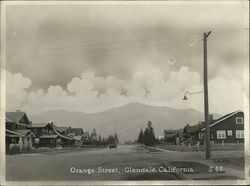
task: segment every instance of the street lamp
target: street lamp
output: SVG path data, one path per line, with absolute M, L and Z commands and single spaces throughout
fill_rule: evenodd
M 188 100 L 187 95 L 187 94 L 191 95 L 194 94 L 205 93 L 203 91 L 195 92 L 190 92 L 186 91 L 184 95 L 183 100 Z

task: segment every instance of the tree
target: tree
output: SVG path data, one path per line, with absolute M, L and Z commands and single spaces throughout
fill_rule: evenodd
M 115 132 L 114 137 L 115 143 L 119 143 L 119 140 L 117 134 Z
M 156 141 L 154 133 L 154 130 L 152 126 L 152 122 L 150 121 L 148 121 L 147 125 L 148 125 L 146 129 L 145 130 L 144 134 L 144 138 L 143 142 L 144 140 L 144 145 L 149 146 L 155 146 Z
M 141 128 L 139 135 L 138 136 L 138 143 L 141 143 L 141 145 L 144 141 L 144 134 Z
M 114 136 L 110 135 L 109 134 L 108 140 L 108 144 L 114 144 L 115 143 L 115 139 Z

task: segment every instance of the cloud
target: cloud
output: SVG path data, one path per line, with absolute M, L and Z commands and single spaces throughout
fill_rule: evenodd
M 6 101 L 7 99 L 6 105 L 6 109 L 9 110 L 15 110 L 20 108 L 26 99 L 27 93 L 26 89 L 30 87 L 31 83 L 31 81 L 29 78 L 23 77 L 24 76 L 20 73 L 17 73 L 13 75 L 11 73 L 7 72 L 6 75 Z
M 89 70 L 83 73 L 78 77 L 74 77 L 67 85 L 65 89 L 58 85 L 54 86 L 49 86 L 47 90 L 39 89 L 36 91 L 27 91 L 31 84 L 31 79 L 23 77 L 22 73 L 14 74 L 7 73 L 7 100 L 8 110 L 14 110 L 19 107 L 29 113 L 35 114 L 51 110 L 61 109 L 71 111 L 90 112 L 100 112 L 115 107 L 119 107 L 132 102 L 138 102 L 151 105 L 160 106 L 166 106 L 179 109 L 188 108 L 193 108 L 203 112 L 203 94 L 189 95 L 189 101 L 182 101 L 185 91 L 194 92 L 203 90 L 203 83 L 199 73 L 192 71 L 187 66 L 183 66 L 176 71 L 171 71 L 169 76 L 165 77 L 163 73 L 159 69 L 146 67 L 134 73 L 131 81 L 120 80 L 114 76 L 103 77 L 95 75 L 94 70 Z M 244 108 L 244 95 L 246 98 L 243 87 L 243 83 L 240 79 L 230 80 L 223 77 L 218 77 L 209 81 L 209 100 L 210 112 L 223 114 Z
M 247 30 L 243 30 L 248 22 L 248 6 L 242 6 L 242 2 L 197 2 L 192 1 L 185 3 L 166 3 L 114 4 L 98 4 L 94 6 L 85 4 L 52 6 L 22 5 L 8 6 L 6 13 L 7 24 L 6 51 L 11 54 L 7 59 L 7 69 L 13 73 L 18 72 L 31 78 L 33 82 L 30 89 L 35 90 L 39 88 L 45 89 L 50 85 L 58 84 L 65 89 L 70 80 L 88 69 L 94 69 L 96 74 L 101 77 L 98 85 L 94 83 L 98 88 L 106 89 L 104 80 L 108 76 L 113 75 L 115 80 L 120 79 L 127 81 L 131 78 L 137 67 L 149 64 L 155 68 L 161 69 L 165 66 L 164 72 L 178 69 L 185 65 L 202 74 L 202 33 L 213 30 L 208 40 L 208 54 L 209 68 L 224 69 L 224 66 L 235 66 L 241 70 L 248 62 L 248 46 L 249 36 Z M 210 79 L 221 75 L 217 70 L 210 70 Z

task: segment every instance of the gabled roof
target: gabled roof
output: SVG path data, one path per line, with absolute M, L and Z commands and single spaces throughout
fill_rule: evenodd
M 60 134 L 57 130 L 54 129 L 54 132 L 60 137 L 65 139 L 72 140 L 72 138 L 71 137 Z
M 81 128 L 70 128 L 70 132 L 73 133 L 75 133 L 76 137 L 77 136 L 83 135 L 83 129 Z
M 243 112 L 241 111 L 237 111 L 230 113 L 223 116 L 215 121 L 214 123 L 210 124 L 209 128 L 210 127 L 211 127 L 217 124 L 218 124 L 223 121 L 231 117 L 240 112 Z M 205 131 L 205 128 L 203 128 L 202 131 Z
M 60 132 L 66 131 L 66 130 L 70 128 L 68 127 L 62 126 L 58 126 L 54 125 L 54 129 L 55 129 Z
M 42 128 L 46 127 L 49 123 L 32 123 L 31 127 L 29 128 Z
M 25 113 L 26 112 L 6 112 L 6 116 L 7 120 L 12 122 L 19 123 L 20 119 L 22 118 Z

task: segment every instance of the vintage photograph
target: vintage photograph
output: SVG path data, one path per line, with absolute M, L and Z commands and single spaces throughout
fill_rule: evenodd
M 116 184 L 134 183 L 139 184 L 157 183 L 162 184 L 194 184 L 201 183 L 220 184 L 225 183 L 238 185 L 249 183 L 249 22 L 249 1 L 167 1 L 71 1 L 9 1 L 1 2 L 1 154 L 2 172 L 1 185 L 51 183 L 73 184 L 77 183 L 84 184 L 94 182 L 104 184 L 114 180 Z

